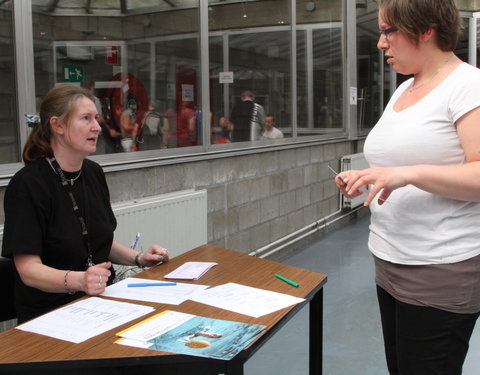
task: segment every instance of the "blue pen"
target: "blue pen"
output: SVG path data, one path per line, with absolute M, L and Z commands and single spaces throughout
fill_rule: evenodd
M 140 236 L 140 232 L 139 234 L 138 232 L 135 238 L 134 242 L 132 246 L 132 249 L 136 249 L 136 247 L 138 244 Z
M 178 285 L 174 282 L 159 282 L 157 283 L 130 283 L 126 285 L 129 287 L 140 287 L 157 286 L 173 286 Z

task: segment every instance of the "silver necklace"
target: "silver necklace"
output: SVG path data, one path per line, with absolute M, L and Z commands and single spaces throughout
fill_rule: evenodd
M 450 55 L 445 61 L 443 65 L 439 68 L 437 70 L 433 76 L 427 80 L 421 83 L 416 86 L 414 86 L 415 82 L 415 77 L 411 84 L 408 90 L 410 93 L 422 87 L 433 80 L 446 66 L 448 63 L 450 59 Z
M 68 179 L 66 180 L 70 182 L 71 186 L 73 186 L 75 181 L 79 178 L 82 172 L 82 170 L 81 168 L 76 177 Z M 54 167 L 53 166 L 51 161 L 50 158 L 46 158 L 52 169 L 55 173 L 56 174 L 58 174 Z

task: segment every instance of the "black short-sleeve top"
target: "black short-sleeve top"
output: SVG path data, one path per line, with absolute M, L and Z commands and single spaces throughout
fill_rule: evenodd
M 66 190 L 61 184 L 59 177 L 46 159 L 40 158 L 22 168 L 11 180 L 6 190 L 4 200 L 5 219 L 2 249 L 2 256 L 11 257 L 15 254 L 29 254 L 38 255 L 44 264 L 57 269 L 80 271 L 85 270 L 88 251 L 82 235 L 80 223 L 74 212 L 72 202 Z M 93 262 L 97 264 L 108 260 L 113 238 L 113 233 L 116 227 L 116 220 L 111 208 L 108 188 L 102 168 L 95 162 L 85 158 L 80 175 L 71 188 L 82 215 L 85 219 L 88 231 L 88 239 L 91 245 Z M 17 313 L 19 321 L 27 320 L 68 302 L 83 295 L 79 292 L 72 296 L 67 293 L 48 293 L 23 285 L 17 273 L 15 283 L 15 293 Z M 78 176 L 78 172 L 64 173 L 68 179 Z

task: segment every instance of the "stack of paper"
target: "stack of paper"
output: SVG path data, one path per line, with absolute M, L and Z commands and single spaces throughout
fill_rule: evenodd
M 178 279 L 193 280 L 197 280 L 207 272 L 211 268 L 218 264 L 214 262 L 186 262 L 175 270 L 164 276 L 164 278 L 169 279 Z
M 75 343 L 79 343 L 97 335 L 105 332 L 129 321 L 154 311 L 152 307 L 128 303 L 109 300 L 96 297 L 91 297 L 60 308 L 16 327 L 18 329 L 64 340 Z
M 120 344 L 182 354 L 228 360 L 232 358 L 237 354 L 265 329 L 264 325 L 251 324 L 214 319 L 167 310 L 116 334 L 123 338 L 116 342 Z

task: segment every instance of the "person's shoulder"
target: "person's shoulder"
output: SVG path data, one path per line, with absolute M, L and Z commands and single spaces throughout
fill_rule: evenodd
M 103 168 L 96 162 L 88 158 L 86 158 L 83 163 L 83 167 L 85 170 L 103 174 Z
M 48 191 L 51 187 L 52 181 L 49 163 L 43 158 L 39 158 L 26 165 L 16 172 L 10 181 L 7 188 L 10 192 L 14 191 L 18 193 L 22 191 L 28 191 L 33 190 L 37 191 L 44 190 Z
M 25 165 L 19 170 L 13 176 L 11 181 L 24 181 L 41 178 L 43 179 L 45 175 L 45 170 L 48 166 L 47 161 L 43 158 L 39 158 Z
M 468 81 L 473 79 L 476 80 L 480 79 L 480 69 L 468 63 L 464 62 L 463 62 L 454 70 L 454 74 L 455 80 L 459 79 L 463 79 Z

